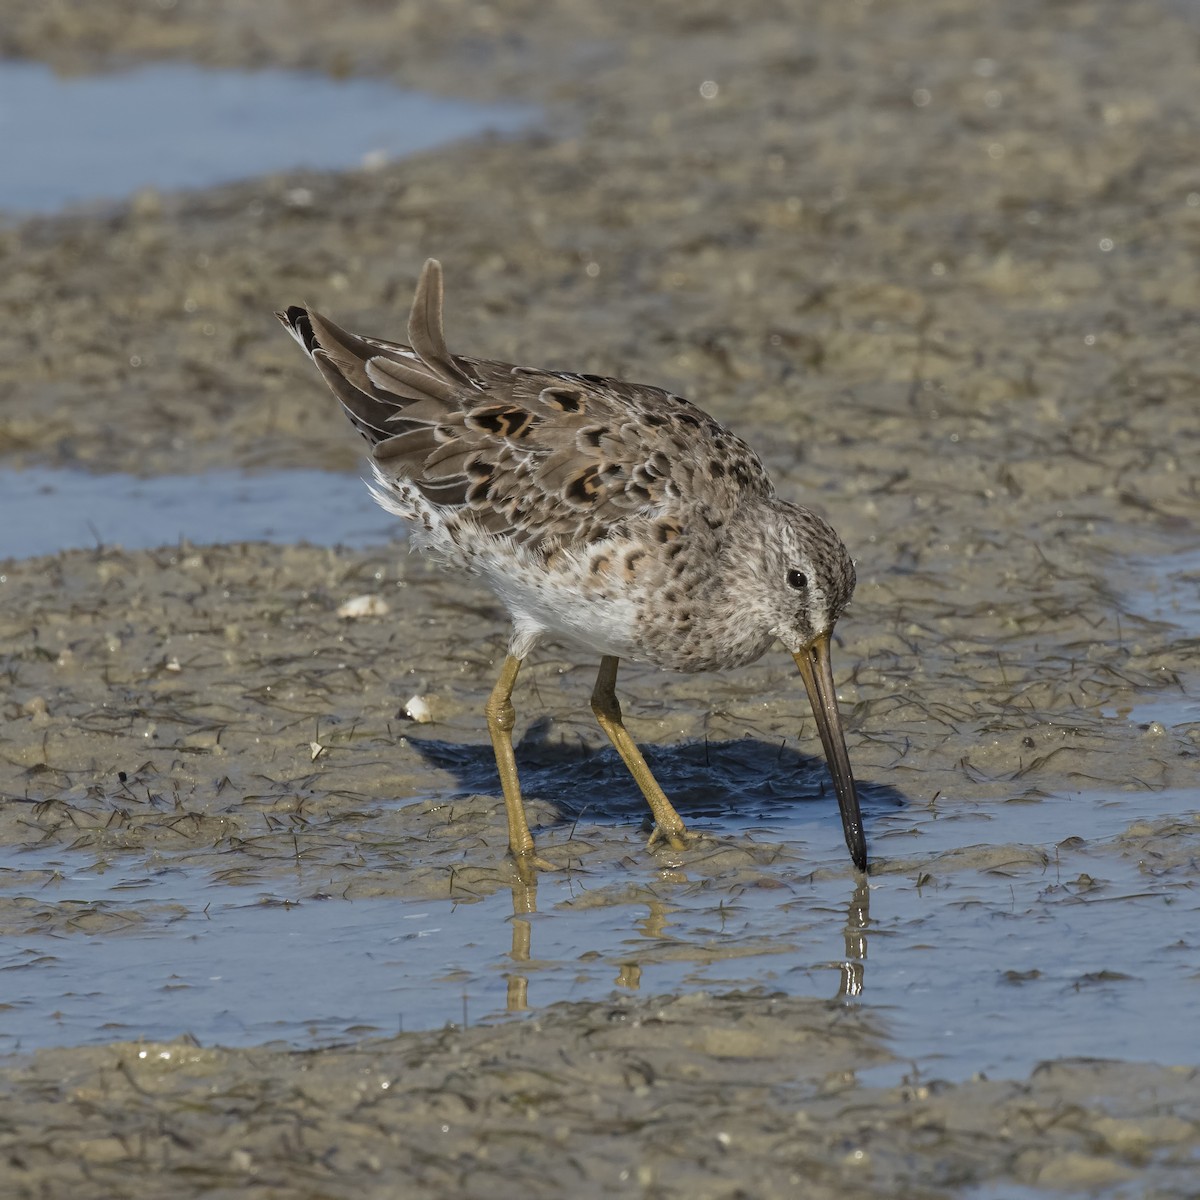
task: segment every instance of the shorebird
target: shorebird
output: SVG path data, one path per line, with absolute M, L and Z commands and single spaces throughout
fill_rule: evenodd
M 522 874 L 549 865 L 537 856 L 523 805 L 511 738 L 515 720 L 512 693 L 522 662 L 542 637 L 560 638 L 601 658 L 590 706 L 649 803 L 656 825 L 649 841 L 684 848 L 686 829 L 625 727 L 615 689 L 619 658 L 632 658 L 687 673 L 751 664 L 778 640 L 794 658 L 806 688 L 838 800 L 847 847 L 856 868 L 866 871 L 867 853 L 859 805 L 838 708 L 830 658 L 831 633 L 855 589 L 855 567 L 839 535 L 815 513 L 778 497 L 763 462 L 746 443 L 687 400 L 655 387 L 589 374 L 533 369 L 450 353 L 443 334 L 443 269 L 431 258 L 420 274 L 408 324 L 408 345 L 350 333 L 311 310 L 296 306 L 276 315 L 311 359 L 371 448 L 375 500 L 410 524 L 415 543 L 447 565 L 481 577 L 504 604 L 513 620 L 509 650 L 485 709 L 507 812 L 509 848 Z

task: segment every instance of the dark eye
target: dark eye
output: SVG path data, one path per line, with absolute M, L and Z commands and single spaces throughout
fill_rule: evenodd
M 789 586 L 794 589 L 799 590 L 805 589 L 808 585 L 808 579 L 805 573 L 796 569 L 788 570 L 786 579 Z

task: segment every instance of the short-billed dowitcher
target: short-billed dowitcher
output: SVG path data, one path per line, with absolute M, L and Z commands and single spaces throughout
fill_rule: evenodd
M 831 632 L 855 589 L 855 568 L 838 534 L 815 513 L 777 497 L 763 462 L 745 443 L 688 400 L 656 388 L 593 375 L 532 369 L 450 354 L 442 332 L 443 278 L 439 262 L 430 259 L 420 275 L 408 325 L 408 345 L 348 333 L 322 316 L 297 306 L 277 315 L 317 367 L 371 448 L 377 501 L 412 524 L 414 541 L 449 565 L 483 577 L 513 617 L 509 651 L 485 709 L 507 810 L 509 847 L 523 873 L 539 865 L 522 802 L 511 738 L 515 717 L 511 696 L 521 663 L 542 636 L 559 637 L 601 656 L 591 709 L 640 787 L 657 823 L 650 840 L 684 846 L 686 828 L 623 725 L 615 684 L 619 658 L 639 659 L 687 673 L 751 664 L 777 639 L 792 654 L 804 680 L 839 803 L 847 847 L 857 868 L 866 870 L 867 856 L 859 805 L 839 714 L 830 660 Z

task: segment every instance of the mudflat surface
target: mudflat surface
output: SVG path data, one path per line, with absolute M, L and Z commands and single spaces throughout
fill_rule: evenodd
M 696 995 L 657 1003 L 558 1006 L 525 1024 L 378 1041 L 313 1054 L 203 1049 L 180 1043 L 44 1052 L 11 1075 L 0 1105 L 5 1120 L 46 1129 L 17 1150 L 24 1179 L 36 1173 L 48 1194 L 154 1195 L 167 1179 L 192 1194 L 264 1196 L 522 1195 L 605 1194 L 760 1196 L 941 1196 L 994 1176 L 1070 1191 L 1133 1185 L 1149 1161 L 1158 1177 L 1176 1176 L 1182 1187 L 1141 1194 L 1183 1195 L 1197 1131 L 1193 1071 L 1073 1060 L 1047 1064 L 1025 1082 L 980 1082 L 958 1087 L 910 1081 L 889 1089 L 860 1087 L 845 1064 L 873 1065 L 882 1055 L 868 1019 L 815 1002 Z M 64 1110 L 77 1115 L 67 1143 L 61 1125 Z
M 0 464 L 183 476 L 215 469 L 357 468 L 361 446 L 270 312 L 306 300 L 364 332 L 397 333 L 422 260 L 444 261 L 450 347 L 518 362 L 618 374 L 682 391 L 762 450 L 783 492 L 825 511 L 855 554 L 861 583 L 834 658 L 876 866 L 864 898 L 850 876 L 795 671 L 781 654 L 740 672 L 683 679 L 622 667 L 628 721 L 702 838 L 686 852 L 645 851 L 640 809 L 586 711 L 592 668 L 550 648 L 521 677 L 521 759 L 540 848 L 568 881 L 523 890 L 510 871 L 481 707 L 507 636 L 491 598 L 403 553 L 252 543 L 84 551 L 0 563 L 0 784 L 9 1016 L 24 1021 L 55 944 L 121 948 L 145 932 L 148 962 L 239 889 L 303 915 L 325 905 L 512 904 L 487 936 L 506 950 L 509 1020 L 467 1020 L 454 1008 L 401 1031 L 356 1028 L 347 1002 L 337 1044 L 303 1038 L 303 997 L 279 995 L 285 1036 L 139 1042 L 129 1020 L 106 1034 L 110 995 L 81 978 L 60 1011 L 95 1009 L 95 1031 L 9 1039 L 0 1085 L 6 1193 L 18 1196 L 525 1194 L 994 1196 L 1008 1188 L 1151 1197 L 1195 1193 L 1197 1051 L 1174 1017 L 1152 1038 L 1138 987 L 1185 1015 L 1200 966 L 1195 876 L 1200 786 L 1200 308 L 1199 19 L 1185 4 L 747 5 L 459 6 L 76 3 L 0 6 L 0 49 L 78 72 L 167 57 L 223 66 L 289 66 L 544 106 L 543 128 L 512 140 L 484 139 L 352 174 L 294 173 L 0 226 Z M 639 941 L 595 952 L 623 999 L 597 995 L 588 945 L 547 955 L 550 933 L 586 907 L 638 917 Z M 965 995 L 953 1059 L 909 1055 L 905 1021 Z M 1011 1009 L 1048 1062 L 981 1079 L 995 1038 L 1021 1039 Z M 179 871 L 205 881 L 205 903 L 142 885 Z M 383 598 L 387 614 L 339 617 L 339 606 L 361 594 Z M 433 721 L 417 727 L 400 715 L 414 694 L 427 699 Z M 105 876 L 128 885 L 121 903 L 85 891 Z

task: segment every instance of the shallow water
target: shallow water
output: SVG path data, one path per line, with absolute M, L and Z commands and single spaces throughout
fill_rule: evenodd
M 43 63 L 0 61 L 0 137 L 5 147 L 5 169 L 0 178 L 0 210 L 50 212 L 71 204 L 125 196 L 141 188 L 174 189 L 203 187 L 293 168 L 346 169 L 392 159 L 487 131 L 512 132 L 532 122 L 533 109 L 519 104 L 490 105 L 405 91 L 376 80 L 337 81 L 315 73 L 275 70 L 247 71 L 219 70 L 182 63 L 149 65 L 113 74 L 61 77 Z
M 238 541 L 306 542 L 319 545 L 363 546 L 384 543 L 403 531 L 402 523 L 378 507 L 361 478 L 346 473 L 306 470 L 248 473 L 232 470 L 143 478 L 119 473 L 97 474 L 74 470 L 36 467 L 21 471 L 0 469 L 0 511 L 18 513 L 21 520 L 0 522 L 0 558 L 31 557 L 73 548 L 120 545 L 130 549 L 170 545 L 184 539 L 199 545 Z
M 1126 604 L 1131 613 L 1177 626 L 1190 636 L 1200 636 L 1200 546 L 1192 545 L 1185 548 L 1162 554 L 1139 556 L 1122 565 L 1123 576 L 1129 581 L 1125 591 Z
M 1042 1059 L 1076 1055 L 1196 1063 L 1196 1047 L 1176 1033 L 1190 1026 L 1200 947 L 1178 931 L 1194 924 L 1199 901 L 1190 879 L 1123 850 L 1129 826 L 1179 816 L 1195 799 L 1184 792 L 1051 796 L 1039 801 L 987 805 L 943 819 L 927 806 L 867 813 L 878 869 L 864 889 L 840 869 L 844 854 L 837 820 L 807 804 L 774 810 L 768 820 L 718 817 L 692 822 L 699 832 L 731 831 L 801 851 L 813 874 L 784 870 L 741 887 L 654 869 L 632 833 L 629 853 L 617 869 L 542 875 L 533 912 L 523 889 L 452 902 L 373 899 L 348 902 L 325 892 L 327 876 L 298 860 L 292 881 L 269 890 L 232 885 L 164 858 L 153 871 L 115 855 L 105 863 L 66 849 L 7 851 L 0 872 L 0 894 L 9 927 L 1 964 L 7 1001 L 0 1042 L 5 1051 L 133 1038 L 164 1040 L 189 1032 L 203 1043 L 248 1045 L 279 1038 L 298 1046 L 486 1018 L 569 999 L 598 999 L 616 993 L 761 987 L 800 996 L 840 997 L 881 1014 L 894 1053 L 922 1074 L 958 1080 L 977 1073 L 1021 1075 Z M 66 928 L 41 922 L 38 905 L 67 906 L 77 912 Z M 879 1082 L 894 1082 L 898 1069 L 878 1068 Z

